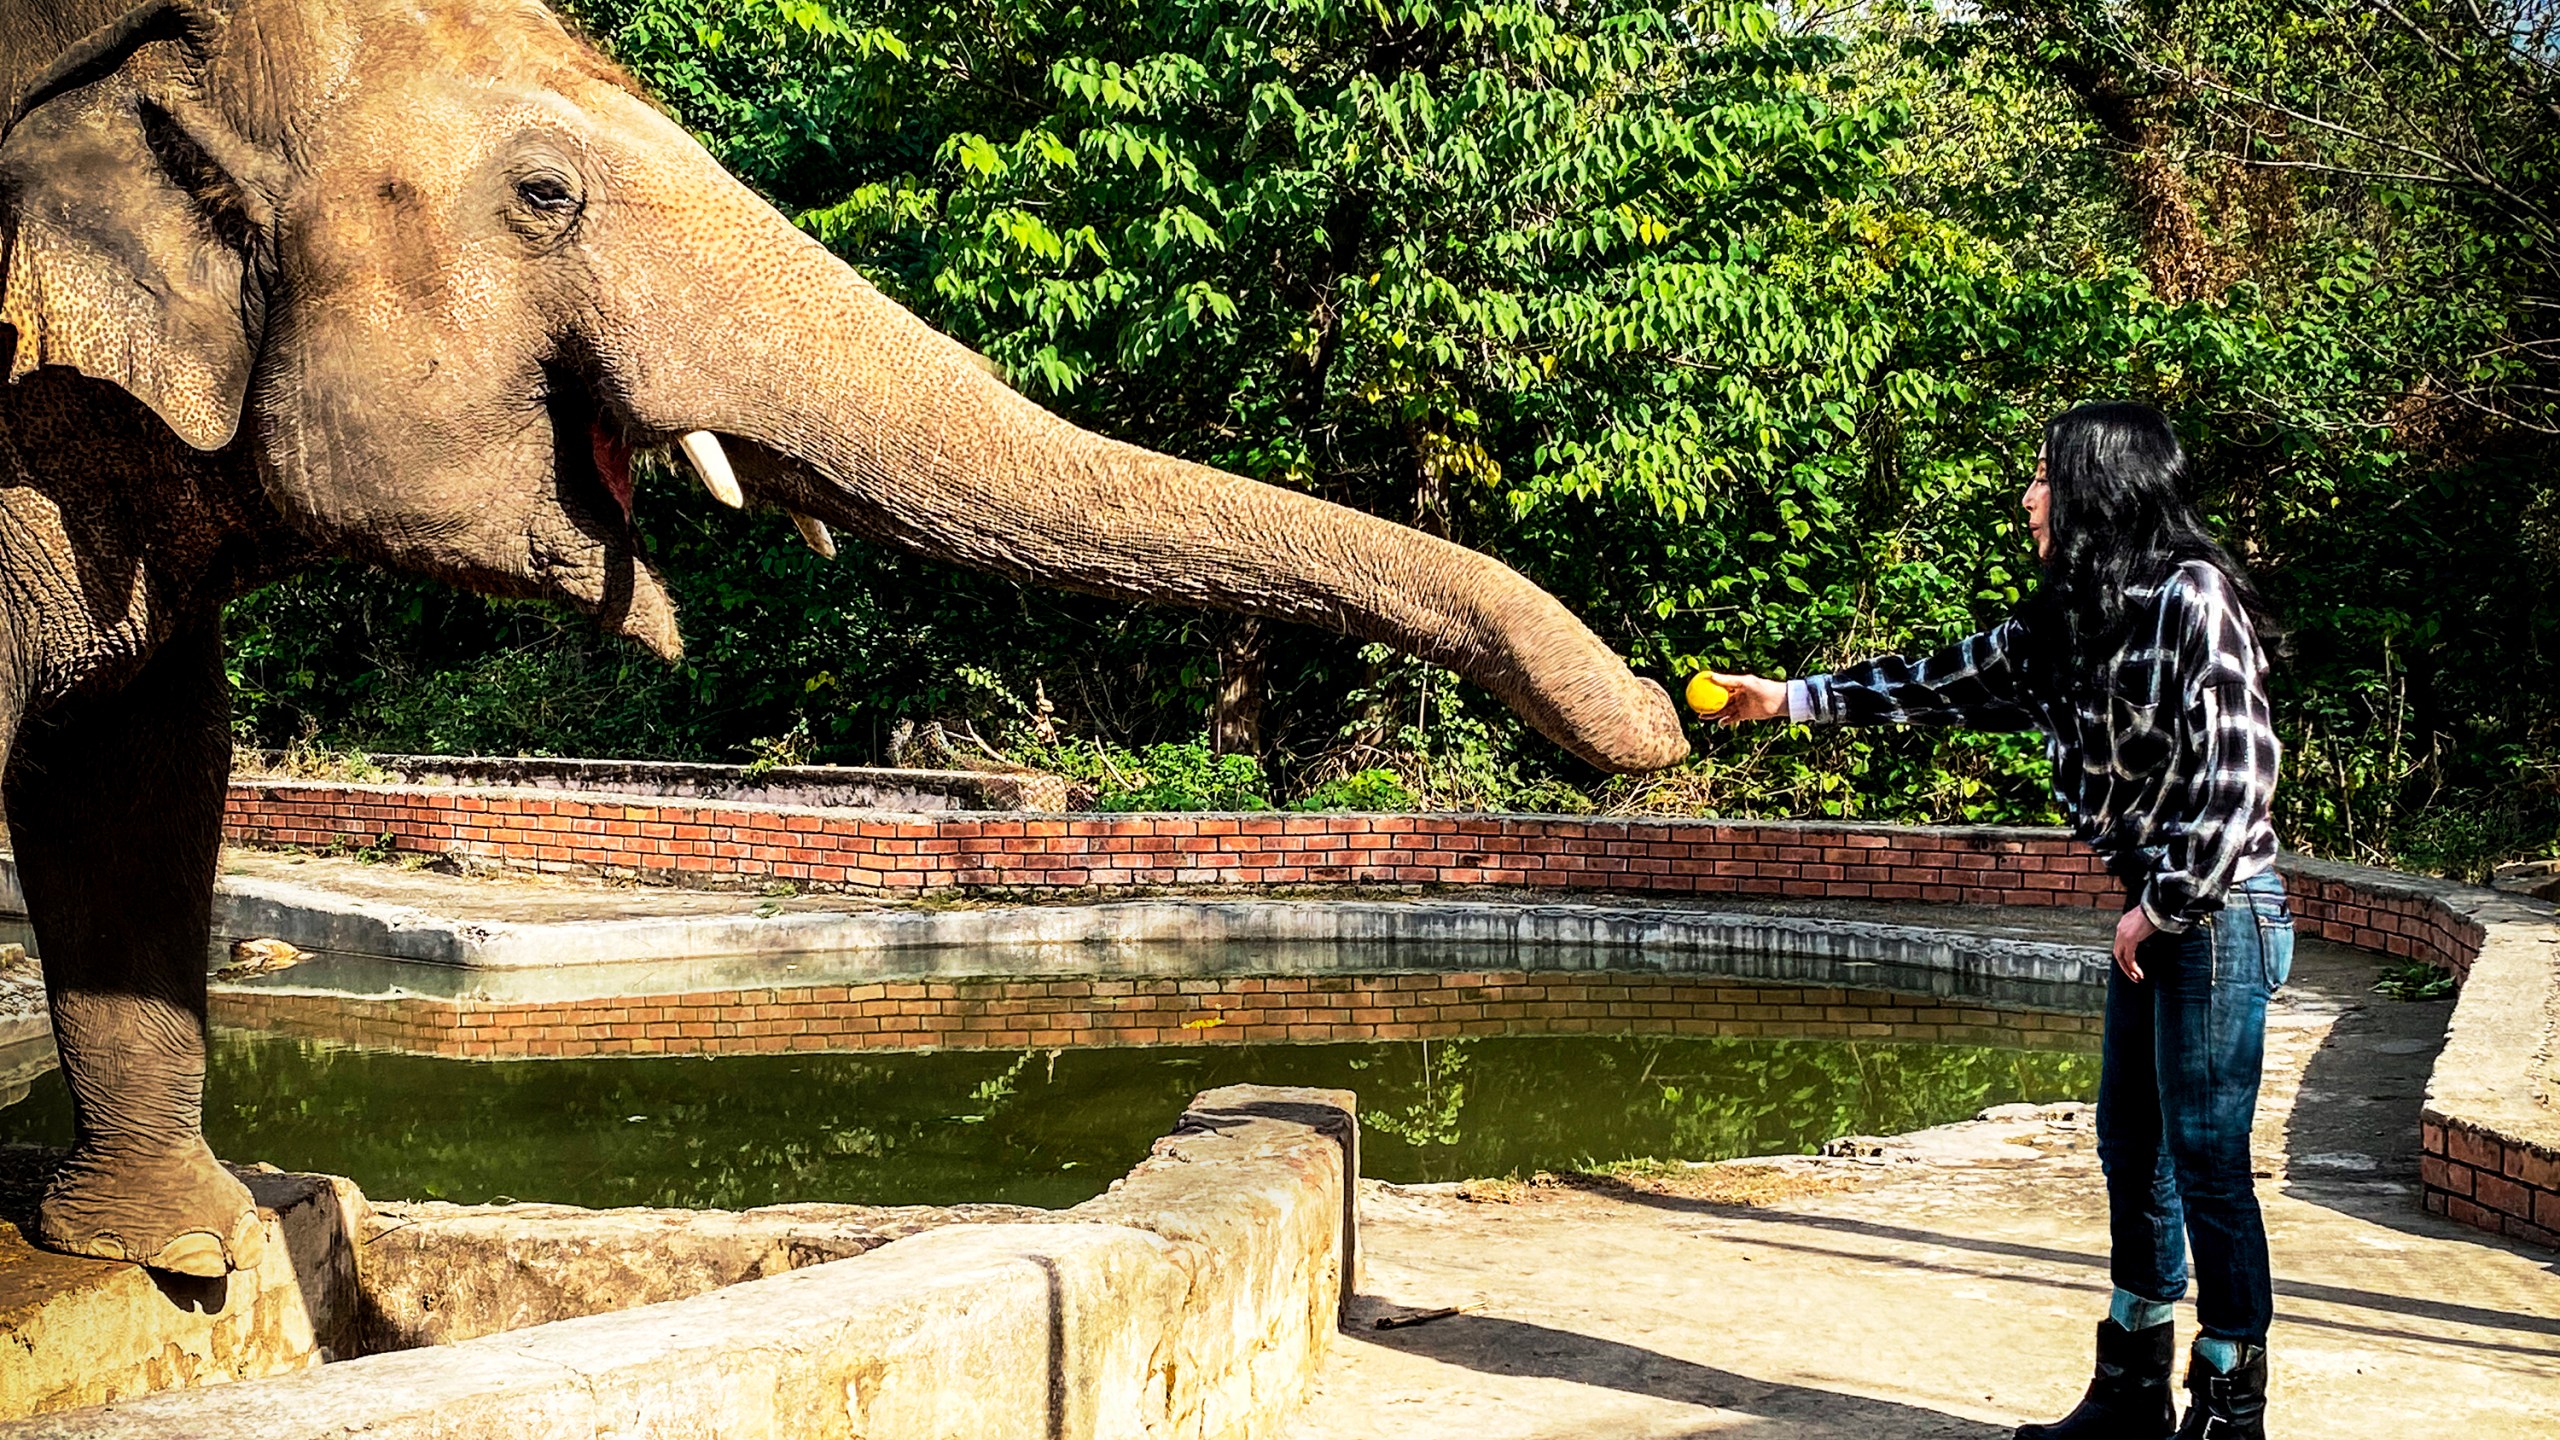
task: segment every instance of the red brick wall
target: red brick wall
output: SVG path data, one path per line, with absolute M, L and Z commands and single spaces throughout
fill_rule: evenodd
M 2560 1156 L 2540 1148 L 2506 1141 L 2479 1128 L 2431 1116 L 2422 1123 L 2421 1175 L 2427 1210 L 2465 1224 L 2545 1246 L 2560 1247 Z
M 2087 850 L 2059 831 L 1606 818 L 1304 814 L 877 818 L 854 812 L 762 809 L 687 801 L 582 799 L 541 792 L 262 782 L 233 787 L 226 832 L 235 843 L 324 847 L 378 844 L 509 868 L 615 876 L 650 883 L 757 886 L 787 880 L 805 889 L 887 894 L 946 892 L 1037 895 L 1159 888 L 1427 885 L 2042 905 L 2115 905 L 2120 893 Z M 2297 881 L 2295 905 L 2307 934 L 2464 970 L 2479 930 L 2423 898 L 2378 895 L 2345 881 Z
M 1507 886 L 1549 890 L 2079 906 L 2114 906 L 2120 893 L 2086 850 L 2060 831 L 1607 818 L 1295 814 L 899 818 L 675 800 L 564 797 L 552 792 L 253 781 L 232 787 L 226 834 L 237 843 L 325 848 L 379 844 L 509 868 L 617 876 L 647 883 L 759 886 L 785 880 L 806 889 L 883 894 L 1065 895 L 1170 888 L 1350 886 Z M 2438 1213 L 2542 1243 L 2560 1243 L 2560 1159 L 2448 1121 L 2427 1130 L 2426 1205 Z M 2466 973 L 2484 938 L 2480 925 L 2430 897 L 2326 873 L 2297 873 L 2290 884 L 2301 933 Z M 418 1000 L 383 1024 L 416 1027 L 446 1054 L 614 1053 L 646 1047 L 655 1026 L 760 1025 L 782 1002 L 731 993 L 703 1000 L 724 1017 L 602 1019 L 589 1011 L 496 1020 Z M 1010 1025 L 985 1031 L 958 994 L 887 998 L 881 1044 L 1068 1044 L 1070 1031 Z M 1304 1039 L 1333 1022 L 1268 1020 L 1239 996 L 1246 1022 L 1212 1031 L 1220 1039 Z M 802 1045 L 808 1016 L 775 1015 L 776 1029 L 735 1031 L 757 1049 Z M 1453 1023 L 1383 1005 L 1398 1026 Z M 911 1025 L 894 1006 L 963 1007 L 922 1010 Z M 557 1042 L 576 1049 L 480 1048 Z

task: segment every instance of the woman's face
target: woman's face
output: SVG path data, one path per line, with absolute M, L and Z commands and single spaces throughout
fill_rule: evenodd
M 2031 481 L 2025 492 L 2022 503 L 2026 513 L 2038 561 L 2049 560 L 2052 546 L 2049 517 L 2050 497 L 2046 460 L 2040 452 Z

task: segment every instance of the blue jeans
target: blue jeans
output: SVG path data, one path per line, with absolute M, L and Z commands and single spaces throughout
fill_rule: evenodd
M 2171 1303 L 2187 1290 L 2187 1252 L 2192 1246 L 2200 1327 L 2206 1336 L 2263 1345 L 2272 1317 L 2271 1271 L 2264 1228 L 2253 1185 L 2250 1138 L 2261 1074 L 2266 1003 L 2290 972 L 2294 923 L 2280 877 L 2270 871 L 2231 887 L 2223 909 L 2180 934 L 2157 934 L 2137 951 L 2146 980 L 2133 982 L 2110 970 L 2097 1115 L 2098 1150 L 2108 1189 L 2114 1285 L 2144 1299 Z

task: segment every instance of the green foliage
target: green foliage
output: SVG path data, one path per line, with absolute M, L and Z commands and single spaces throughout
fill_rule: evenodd
M 1337 810 L 1373 812 L 1409 811 L 1420 807 L 1419 799 L 1394 770 L 1383 768 L 1369 768 L 1322 783 L 1292 803 L 1289 808 L 1304 811 Z
M 751 757 L 743 768 L 748 774 L 764 774 L 776 769 L 805 765 L 810 759 L 810 741 L 808 717 L 803 712 L 788 731 L 778 736 L 762 737 L 748 741 L 747 748 Z
M 2373 990 L 2387 998 L 2402 1001 L 2431 1001 L 2449 998 L 2458 992 L 2459 985 L 2453 974 L 2426 962 L 2407 962 L 2386 967 Z
M 2271 6 L 2081 4 L 2007 7 L 1989 31 L 2025 59 L 2019 71 L 2179 160 L 2170 194 L 2193 212 L 2193 233 L 2167 246 L 2156 231 L 2128 252 L 2139 264 L 2202 276 L 2199 299 L 2181 308 L 2197 331 L 2171 396 L 2218 504 L 2294 625 L 2297 651 L 2276 700 L 2292 753 L 2278 824 L 2301 847 L 2478 877 L 2499 855 L 2548 852 L 2560 835 L 2560 796 L 2548 760 L 2560 719 L 2551 679 L 2560 548 L 2550 545 L 2560 418 L 2560 130 L 2549 122 L 2560 93 L 2560 10 L 2507 0 L 2366 7 L 2297 0 Z
M 1012 0 L 573 0 L 570 8 L 736 171 L 873 279 L 1080 424 L 1412 523 L 1492 552 L 1549 588 L 1650 675 L 1714 666 L 1788 675 L 1938 642 L 1999 616 L 2034 579 L 2016 508 L 2043 417 L 2081 398 L 2128 395 L 2168 407 L 2194 451 L 2201 498 L 2291 621 L 2296 649 L 2276 696 L 2291 759 L 2278 822 L 2297 847 L 2460 872 L 2560 844 L 2559 655 L 2560 147 L 2550 9 L 2519 4 L 1922 6 L 1375 4 L 1319 0 L 1156 0 L 1039 6 Z M 743 522 L 650 472 L 639 513 L 693 642 L 683 667 L 662 672 L 540 609 L 475 601 L 348 569 L 327 569 L 234 607 L 246 739 L 735 759 L 769 736 L 816 760 L 875 760 L 901 718 L 1021 723 L 1036 692 L 1094 758 L 1075 774 L 1116 798 L 1315 794 L 1381 769 L 1429 809 L 1568 808 L 1989 822 L 2049 818 L 2039 750 L 2027 737 L 1704 730 L 1695 762 L 1664 777 L 1602 781 L 1450 676 L 1336 637 L 1273 627 L 1263 770 L 1251 780 L 1131 758 L 1198 737 L 1217 672 L 1217 622 L 969 577 L 853 542 L 832 569 L 800 552 L 777 516 Z
M 1252 756 L 1214 753 L 1201 743 L 1155 743 L 1134 756 L 1098 794 L 1094 808 L 1111 811 L 1170 811 L 1185 810 L 1248 811 L 1272 808 L 1261 766 Z
M 232 763 L 233 773 L 295 779 L 322 780 L 356 784 L 398 783 L 400 777 L 375 762 L 373 757 L 360 750 L 331 748 L 292 744 L 277 751 L 235 750 Z
M 1261 764 L 1249 755 L 1217 753 L 1201 741 L 1161 742 L 1134 750 L 1091 740 L 1038 741 L 1026 735 L 1016 735 L 1008 753 L 1024 763 L 1093 788 L 1093 808 L 1106 811 L 1186 810 L 1245 811 L 1271 809 L 1273 804 Z

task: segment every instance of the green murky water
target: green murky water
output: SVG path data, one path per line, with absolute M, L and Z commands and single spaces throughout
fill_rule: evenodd
M 1896 1132 L 1968 1117 L 1987 1105 L 2094 1095 L 2095 1056 L 1982 1046 L 1736 1038 L 1524 1037 L 1393 1043 L 484 1062 L 428 1058 L 228 1031 L 216 1036 L 205 1128 L 226 1158 L 352 1176 L 374 1198 L 733 1207 L 795 1201 L 1071 1204 L 1093 1196 L 1137 1162 L 1198 1090 L 1238 1082 L 1346 1087 L 1362 1096 L 1365 1174 L 1403 1182 L 1507 1175 L 1640 1157 L 1702 1159 L 1808 1150 L 1839 1134 Z M 68 1143 L 68 1095 L 55 1072 L 0 1114 L 0 1142 Z

